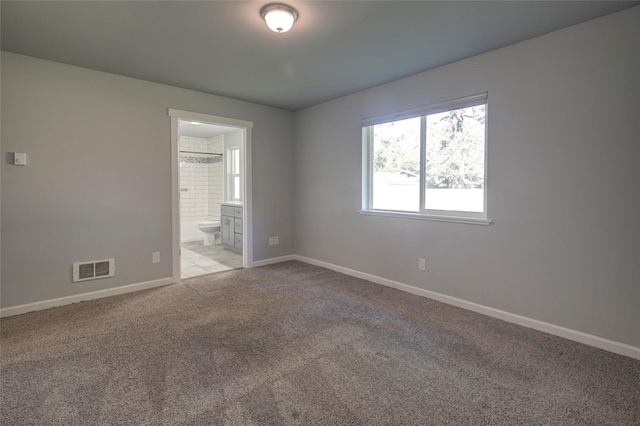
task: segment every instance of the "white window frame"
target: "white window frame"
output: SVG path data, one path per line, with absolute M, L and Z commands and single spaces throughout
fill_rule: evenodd
M 366 215 L 386 216 L 470 224 L 489 225 L 494 222 L 487 217 L 488 162 L 488 94 L 486 92 L 474 95 L 406 111 L 365 119 L 362 123 L 362 208 L 359 212 Z M 481 105 L 486 104 L 485 113 L 485 132 L 483 202 L 483 212 L 475 212 L 440 210 L 425 209 L 425 188 L 426 158 L 425 154 L 426 146 L 426 117 L 429 115 L 461 108 Z M 415 212 L 376 209 L 372 208 L 373 194 L 373 137 L 372 126 L 417 117 L 421 117 L 420 148 L 420 175 L 419 184 L 420 190 L 419 211 Z
M 228 159 L 227 168 L 227 196 L 226 201 L 237 202 L 242 201 L 242 194 L 241 187 L 236 188 L 235 183 L 237 177 L 241 182 L 241 176 L 240 169 L 236 170 L 234 159 L 234 155 L 238 155 L 238 161 L 241 162 L 240 153 L 240 147 L 233 147 L 227 148 L 226 157 Z M 234 194 L 237 190 L 239 197 L 234 197 Z

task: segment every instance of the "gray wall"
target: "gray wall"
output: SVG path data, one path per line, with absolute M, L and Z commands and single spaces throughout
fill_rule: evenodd
M 640 347 L 640 227 L 637 215 L 640 210 L 640 106 L 640 7 L 635 8 L 306 109 L 296 114 L 295 177 L 295 253 L 524 316 Z M 496 222 L 491 227 L 361 215 L 361 122 L 364 118 L 417 107 L 488 91 L 488 214 Z M 427 258 L 427 271 L 417 270 L 418 256 Z
M 1 108 L 2 132 L 2 270 L 1 307 L 7 307 L 164 278 L 171 276 L 171 211 L 170 124 L 167 108 L 253 121 L 253 175 L 254 259 L 258 260 L 292 253 L 292 174 L 293 114 L 287 111 L 94 71 L 9 53 L 2 52 Z M 116 259 L 116 277 L 79 283 L 71 283 L 71 266 L 73 262 L 109 258 Z M 9 154 L 13 152 L 27 152 L 28 167 L 9 166 Z M 280 245 L 268 247 L 269 235 L 280 235 Z M 152 264 L 150 254 L 161 251 L 162 263 Z

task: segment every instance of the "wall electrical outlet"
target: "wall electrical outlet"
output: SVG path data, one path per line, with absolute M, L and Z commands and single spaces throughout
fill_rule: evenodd
M 274 245 L 278 245 L 279 243 L 279 236 L 275 236 L 274 238 L 273 236 L 273 243 Z
M 269 244 L 270 246 L 274 245 L 274 237 L 269 237 Z
M 152 257 L 152 262 L 155 263 L 160 263 L 160 252 L 153 252 Z
M 418 265 L 418 269 L 424 271 L 425 271 L 426 267 L 426 259 L 422 258 L 419 258 Z

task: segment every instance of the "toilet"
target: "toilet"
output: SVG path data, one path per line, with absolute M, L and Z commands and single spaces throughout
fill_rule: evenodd
M 198 223 L 198 228 L 205 234 L 204 241 L 204 245 L 207 246 L 214 245 L 216 242 L 216 240 L 220 233 L 220 221 L 202 221 Z

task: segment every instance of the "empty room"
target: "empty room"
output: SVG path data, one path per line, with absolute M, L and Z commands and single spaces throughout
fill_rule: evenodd
M 640 1 L 631 1 L 97 1 L 1 1 L 0 146 L 0 425 L 640 425 L 640 99 Z

